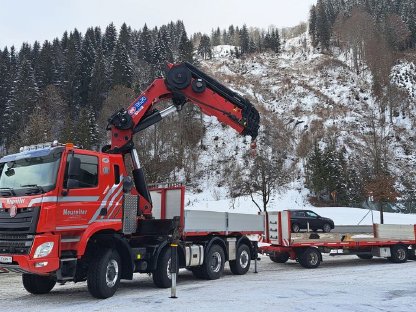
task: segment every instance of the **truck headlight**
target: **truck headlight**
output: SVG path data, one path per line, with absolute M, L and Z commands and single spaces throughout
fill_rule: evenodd
M 38 258 L 45 257 L 49 255 L 53 249 L 54 243 L 52 242 L 45 242 L 36 248 L 36 250 L 34 254 L 34 258 Z

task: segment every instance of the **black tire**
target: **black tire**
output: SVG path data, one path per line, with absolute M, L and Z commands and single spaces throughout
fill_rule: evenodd
M 295 223 L 293 223 L 291 227 L 292 228 L 292 232 L 297 233 L 300 231 L 300 227 L 299 224 Z
M 156 269 L 153 273 L 153 281 L 156 286 L 160 288 L 167 288 L 171 287 L 172 283 L 171 272 L 170 274 L 171 258 L 171 252 L 170 248 L 166 248 L 168 249 L 163 250 L 161 254 L 162 255 L 159 255 L 158 261 Z M 177 271 L 178 274 L 178 270 Z
M 287 262 L 289 258 L 289 254 L 287 253 L 281 253 L 283 254 L 271 255 L 269 257 L 271 260 L 272 261 L 276 263 L 285 263 Z
M 250 249 L 247 245 L 243 244 L 238 247 L 236 256 L 236 260 L 230 261 L 229 262 L 231 272 L 236 275 L 242 275 L 246 274 L 249 270 L 250 269 L 251 257 L 251 253 Z
M 224 251 L 219 245 L 215 244 L 210 247 L 208 252 L 205 257 L 203 265 L 199 267 L 196 267 L 193 271 L 195 277 L 210 280 L 220 279 L 224 269 L 225 257 Z
M 322 228 L 323 232 L 328 233 L 332 230 L 332 228 L 330 224 L 329 223 L 325 223 Z
M 369 260 L 373 258 L 373 255 L 368 253 L 359 253 L 361 254 L 357 254 L 357 257 L 364 260 Z
M 317 248 L 309 247 L 299 254 L 298 258 L 299 262 L 302 266 L 306 268 L 310 268 L 310 269 L 319 267 L 321 260 L 321 254 L 319 250 Z
M 392 256 L 387 258 L 390 262 L 397 263 L 403 263 L 407 261 L 408 259 L 408 249 L 406 246 L 402 245 L 394 245 L 390 247 L 391 255 Z
M 89 264 L 87 279 L 88 289 L 91 295 L 96 298 L 101 299 L 112 297 L 118 288 L 119 287 L 122 267 L 121 266 L 121 259 L 118 253 L 115 249 L 106 248 L 98 250 L 97 254 L 93 257 Z
M 199 279 L 207 279 L 205 273 L 204 275 L 204 270 L 203 266 L 196 266 L 198 267 L 193 267 L 190 269 L 194 276 Z
M 56 282 L 54 279 L 48 276 L 43 276 L 26 273 L 22 275 L 22 280 L 24 288 L 29 292 L 29 293 L 38 295 L 39 294 L 46 294 L 50 292 L 53 288 L 55 286 Z
M 408 249 L 408 259 L 410 260 L 414 260 L 412 261 L 416 260 L 416 258 L 415 249 Z

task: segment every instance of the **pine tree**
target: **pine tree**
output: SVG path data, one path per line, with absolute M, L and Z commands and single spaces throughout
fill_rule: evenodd
M 88 93 L 91 80 L 92 72 L 96 59 L 96 51 L 97 43 L 95 42 L 96 38 L 96 33 L 92 27 L 87 29 L 86 33 L 83 39 L 81 51 L 82 62 L 81 65 L 82 71 L 80 89 L 81 103 L 85 105 L 88 100 Z
M 7 141 L 7 145 L 10 146 L 19 130 L 19 129 L 23 129 L 30 115 L 33 111 L 39 95 L 39 90 L 36 83 L 33 67 L 30 60 L 23 59 L 19 66 L 18 72 L 13 84 L 10 97 L 6 106 L 5 113 L 7 132 L 5 135 Z
M 280 48 L 281 46 L 279 33 L 277 29 L 273 29 L 272 31 L 271 38 L 271 49 L 276 53 L 280 53 Z
M 149 63 L 153 62 L 152 61 L 151 48 L 152 50 L 152 40 L 151 33 L 146 24 L 145 24 L 142 30 L 141 37 L 140 36 L 139 56 L 141 59 Z
M 240 53 L 243 54 L 249 53 L 250 44 L 250 40 L 248 32 L 247 26 L 244 24 L 239 34 L 240 40 Z
M 8 102 L 10 94 L 11 85 L 10 60 L 10 55 L 7 46 L 0 54 L 0 111 L 2 112 L 0 115 L 0 147 L 4 143 L 6 127 L 5 128 L 6 120 L 4 115 L 6 108 Z
M 38 63 L 38 78 L 39 76 L 38 83 L 40 88 L 43 88 L 50 84 L 54 84 L 55 70 L 56 70 L 54 62 L 54 51 L 52 46 L 49 41 L 45 41 L 40 52 Z
M 181 62 L 186 62 L 184 61 L 192 62 L 193 60 L 193 47 L 192 43 L 188 38 L 186 32 L 187 31 L 183 31 L 179 45 L 178 51 L 179 53 L 178 60 L 176 61 Z
M 113 55 L 117 41 L 117 32 L 116 28 L 113 23 L 110 23 L 106 28 L 105 32 L 102 39 L 102 44 L 103 54 L 105 58 L 109 63 L 108 65 L 111 65 Z
M 120 40 L 123 40 L 119 38 L 116 47 L 113 61 L 112 74 L 112 81 L 113 85 L 117 85 L 117 84 L 126 86 L 131 88 L 132 83 L 133 73 L 131 60 L 127 49 L 124 43 Z
M 325 190 L 326 186 L 326 174 L 324 157 L 317 143 L 315 143 L 313 151 L 311 155 L 307 160 L 306 171 L 306 178 L 308 187 L 315 193 L 319 199 L 320 194 Z
M 80 42 L 80 37 L 79 32 L 75 31 L 70 34 L 67 44 L 67 48 L 64 52 L 65 59 L 64 61 L 63 78 L 62 87 L 66 98 L 71 109 L 70 113 L 71 118 L 74 118 L 75 113 L 78 111 L 81 106 L 81 94 L 82 68 L 82 62 Z
M 316 27 L 317 27 L 316 23 L 317 23 L 316 9 L 315 5 L 313 5 L 310 11 L 309 24 L 309 34 L 311 39 L 311 43 L 314 48 L 316 48 L 318 43 L 317 40 L 317 32 Z
M 94 66 L 91 73 L 91 80 L 89 85 L 88 94 L 88 102 L 92 109 L 97 113 L 102 110 L 102 104 L 105 99 L 109 88 L 108 79 L 106 76 L 106 68 L 104 60 L 104 56 L 102 51 L 100 48 L 96 53 L 96 57 L 95 61 Z
M 316 27 L 316 33 L 318 42 L 321 44 L 322 49 L 327 50 L 329 49 L 331 32 L 330 27 L 330 26 L 327 15 L 325 9 L 325 7 L 321 0 L 318 0 L 317 6 Z
M 216 30 L 212 29 L 211 38 L 212 46 L 217 46 L 221 44 L 221 32 L 219 26 Z
M 198 47 L 198 54 L 202 56 L 203 59 L 210 59 L 212 58 L 212 54 L 210 38 L 206 35 L 203 35 L 201 38 L 200 43 Z
M 172 53 L 171 44 L 171 40 L 169 36 L 169 34 L 165 26 L 160 29 L 161 41 L 161 45 L 163 53 L 163 58 L 164 62 L 168 62 L 170 63 L 174 62 L 173 51 Z

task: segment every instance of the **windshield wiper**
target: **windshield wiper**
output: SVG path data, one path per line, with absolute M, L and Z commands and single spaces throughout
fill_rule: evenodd
M 3 192 L 8 192 L 8 195 L 6 196 L 16 196 L 16 194 L 12 188 L 5 187 L 1 187 L 3 188 L 0 188 L 0 193 Z
M 44 188 L 36 184 L 28 184 L 26 185 L 21 185 L 21 187 L 25 187 L 34 188 L 38 190 L 39 192 L 44 193 L 45 193 L 45 190 L 43 189 Z

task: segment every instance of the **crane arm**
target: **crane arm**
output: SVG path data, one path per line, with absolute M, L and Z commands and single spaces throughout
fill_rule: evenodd
M 125 153 L 130 151 L 133 145 L 131 136 L 158 122 L 166 116 L 175 111 L 180 110 L 185 103 L 189 102 L 198 106 L 204 114 L 216 117 L 219 121 L 228 125 L 235 129 L 239 134 L 251 136 L 254 141 L 257 136 L 259 127 L 259 113 L 249 101 L 189 63 L 186 62 L 178 65 L 168 64 L 168 70 L 165 78 L 156 78 L 151 85 L 134 100 L 128 108 L 115 113 L 110 117 L 108 129 L 111 134 L 111 146 L 109 152 L 116 153 Z M 172 100 L 172 105 L 165 110 L 159 111 L 154 108 L 157 103 L 168 99 Z

